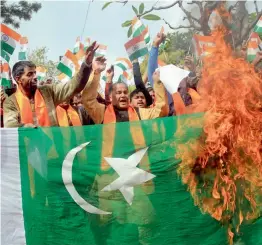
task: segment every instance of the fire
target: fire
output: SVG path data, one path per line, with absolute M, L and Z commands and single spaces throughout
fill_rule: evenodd
M 244 220 L 255 218 L 259 212 L 259 199 L 262 195 L 262 81 L 252 65 L 248 63 L 242 58 L 236 57 L 230 46 L 224 42 L 225 30 L 219 29 L 212 34 L 216 41 L 216 48 L 212 50 L 210 55 L 205 58 L 202 73 L 202 77 L 198 89 L 201 98 L 193 108 L 193 112 L 205 111 L 204 117 L 203 136 L 193 144 L 188 142 L 188 146 L 180 146 L 184 149 L 177 154 L 182 160 L 179 170 L 183 180 L 188 185 L 195 202 L 204 212 L 208 212 L 211 216 L 229 226 L 228 235 L 231 244 L 233 241 L 232 224 L 236 224 L 234 228 L 238 232 L 239 227 Z M 205 192 L 201 191 L 205 186 Z

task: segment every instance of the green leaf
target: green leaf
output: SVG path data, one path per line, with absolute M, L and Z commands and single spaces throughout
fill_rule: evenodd
M 141 18 L 148 20 L 152 20 L 157 21 L 155 20 L 160 20 L 162 19 L 158 16 L 153 14 L 149 14 L 144 16 Z
M 128 30 L 127 37 L 128 35 L 128 39 L 132 34 L 132 26 L 130 26 Z
M 138 15 L 138 11 L 132 4 L 132 8 L 136 15 Z
M 114 2 L 109 1 L 111 2 L 107 2 L 103 5 L 102 10 L 103 10 L 107 7 L 112 3 Z
M 124 21 L 126 22 L 122 23 L 122 27 L 127 27 L 131 25 L 132 23 L 132 21 L 131 20 L 127 20 L 129 21 Z
M 142 14 L 144 11 L 144 3 L 141 3 L 139 7 L 139 14 Z

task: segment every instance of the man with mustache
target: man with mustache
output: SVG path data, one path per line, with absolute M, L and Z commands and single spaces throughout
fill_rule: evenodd
M 106 65 L 105 63 L 105 59 L 101 58 L 99 63 L 93 63 L 94 78 L 93 78 L 92 82 L 88 83 L 86 87 L 83 92 L 82 98 L 83 104 L 87 110 L 92 119 L 96 124 L 121 122 L 143 120 L 152 119 L 165 116 L 168 114 L 168 107 L 166 94 L 164 86 L 159 78 L 159 71 L 156 71 L 153 76 L 154 82 L 154 87 L 156 95 L 156 102 L 154 108 L 134 108 L 129 102 L 129 97 L 128 86 L 122 82 L 118 82 L 112 85 L 109 92 L 111 104 L 107 106 L 98 102 L 96 99 L 97 95 L 97 91 L 99 84 L 101 71 L 105 70 Z M 111 73 L 110 68 L 106 73 Z
M 73 79 L 66 84 L 62 83 L 58 84 L 45 85 L 38 88 L 37 83 L 36 68 L 35 64 L 29 61 L 21 61 L 16 63 L 13 68 L 12 73 L 14 79 L 18 85 L 17 91 L 5 100 L 4 105 L 4 127 L 35 127 L 39 126 L 44 127 L 55 126 L 59 126 L 56 114 L 56 106 L 68 100 L 81 91 L 85 86 L 90 76 L 94 54 L 97 48 L 96 41 L 87 50 L 85 59 L 79 71 Z

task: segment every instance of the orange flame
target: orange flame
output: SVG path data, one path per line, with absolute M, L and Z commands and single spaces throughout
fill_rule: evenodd
M 262 80 L 255 71 L 253 66 L 248 63 L 242 58 L 235 57 L 230 47 L 224 42 L 225 30 L 219 29 L 211 35 L 215 37 L 216 43 L 216 48 L 204 59 L 204 63 L 201 80 L 199 84 L 198 91 L 201 97 L 193 107 L 194 112 L 205 111 L 204 119 L 203 136 L 193 145 L 189 141 L 187 146 L 181 146 L 181 150 L 178 156 L 183 160 L 178 170 L 184 181 L 188 185 L 195 202 L 204 211 L 209 213 L 215 218 L 230 226 L 233 218 L 238 221 L 235 227 L 236 231 L 243 221 L 251 218 L 255 218 L 258 213 L 259 199 L 262 195 Z M 233 234 L 229 228 L 229 240 L 232 244 Z M 203 186 L 208 189 L 203 193 Z M 200 182 L 200 178 L 204 184 Z

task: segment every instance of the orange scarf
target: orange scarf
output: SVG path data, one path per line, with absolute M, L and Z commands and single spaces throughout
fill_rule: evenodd
M 16 92 L 15 95 L 20 111 L 21 121 L 21 123 L 26 124 L 30 123 L 34 124 L 32 108 L 29 100 L 28 97 L 23 94 L 19 87 L 18 87 Z M 39 90 L 37 89 L 34 96 L 35 109 L 35 113 L 37 120 L 38 125 L 44 127 L 52 126 L 51 125 L 47 108 L 44 100 Z
M 104 116 L 104 122 L 103 122 L 104 124 L 111 123 L 116 123 L 116 117 L 113 105 L 111 104 L 106 108 Z M 129 121 L 139 121 L 139 118 L 134 108 L 130 106 L 129 105 L 128 112 Z
M 172 96 L 176 113 L 176 115 L 181 115 L 190 113 L 189 107 L 186 107 L 179 92 L 175 92 L 177 93 L 172 94 Z M 193 89 L 189 88 L 188 91 L 189 95 L 190 95 L 192 100 L 192 104 L 195 104 L 197 100 L 199 100 L 201 98 L 197 91 L 196 91 Z
M 63 109 L 61 106 L 57 106 L 56 109 L 57 117 L 59 125 L 60 126 L 70 126 L 68 119 L 68 117 L 69 117 L 71 121 L 73 126 L 81 126 L 82 124 L 79 117 L 78 113 L 69 105 L 69 106 L 68 110 Z

